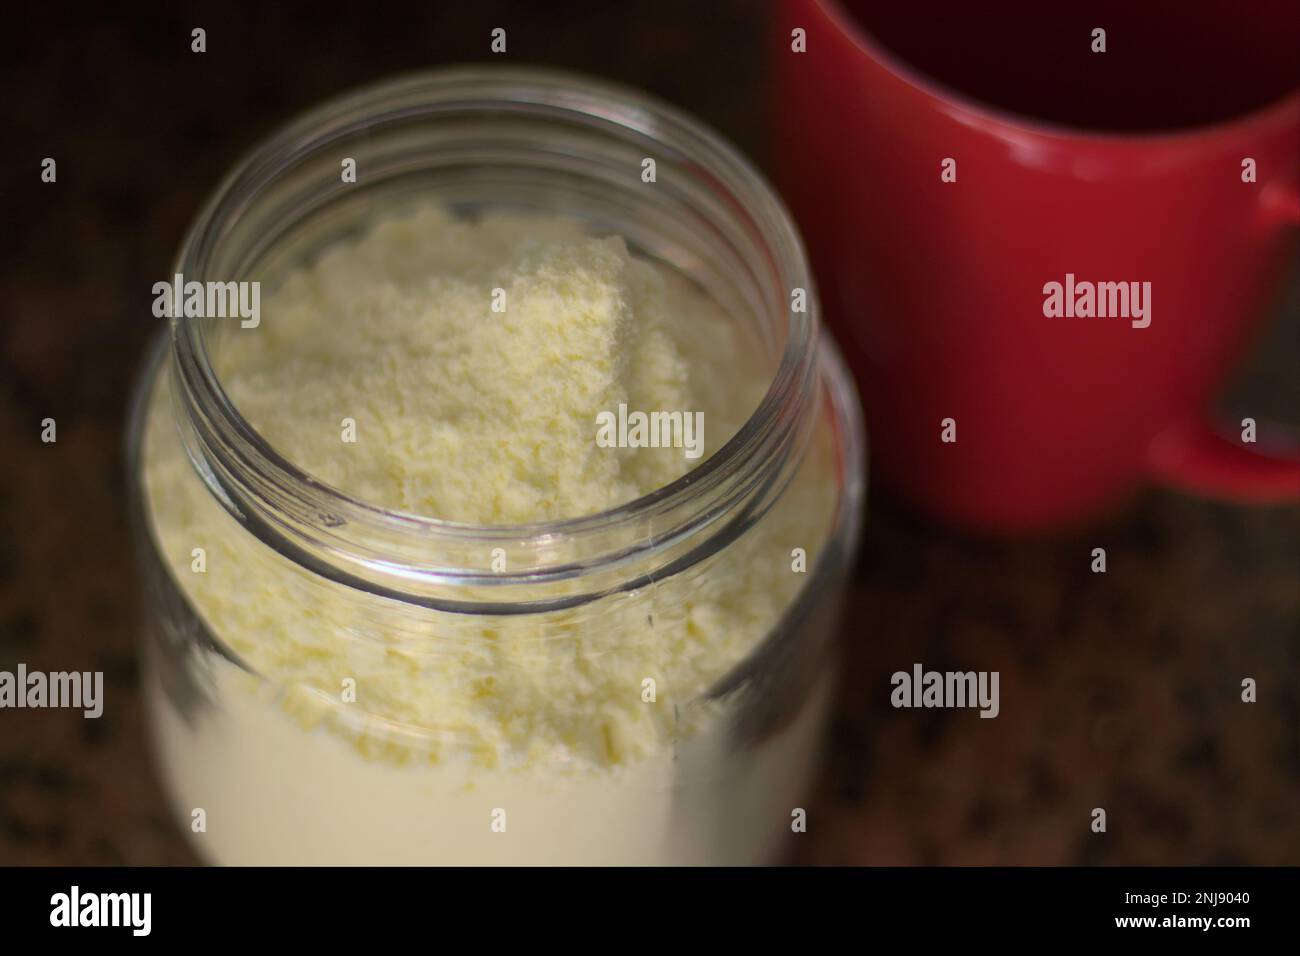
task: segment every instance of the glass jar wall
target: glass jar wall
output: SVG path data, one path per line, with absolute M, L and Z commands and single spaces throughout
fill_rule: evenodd
M 780 851 L 816 759 L 834 667 L 833 636 L 838 603 L 861 521 L 864 447 L 855 394 L 832 344 L 820 336 L 815 292 L 791 221 L 762 179 L 722 141 L 678 113 L 638 94 L 553 72 L 464 69 L 402 78 L 329 103 L 272 137 L 229 176 L 186 237 L 173 270 L 187 281 L 259 282 L 266 329 L 277 323 L 276 295 L 304 269 L 431 202 L 460 222 L 503 216 L 565 217 L 595 236 L 621 235 L 631 255 L 710 300 L 737 353 L 707 357 L 718 396 L 761 384 L 745 414 L 701 463 L 652 493 L 598 512 L 524 524 L 473 524 L 400 510 L 333 487 L 274 444 L 243 414 L 229 387 L 247 350 L 232 337 L 260 333 L 226 317 L 174 316 L 138 386 L 130 437 L 136 531 L 147 590 L 147 684 L 158 756 L 176 814 L 204 858 L 217 863 L 582 864 L 770 862 Z M 337 427 L 333 379 L 322 377 L 320 415 Z M 535 380 L 517 385 L 534 402 L 547 391 Z M 317 344 L 310 317 L 294 349 Z M 479 414 L 515 415 L 512 400 Z M 437 467 L 466 467 L 449 455 Z

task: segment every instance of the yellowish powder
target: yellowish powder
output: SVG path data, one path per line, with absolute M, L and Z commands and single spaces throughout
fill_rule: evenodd
M 697 465 L 678 448 L 609 449 L 596 446 L 596 415 L 626 402 L 629 409 L 704 412 L 706 457 L 717 450 L 754 410 L 768 382 L 717 305 L 682 278 L 630 255 L 621 238 L 591 238 L 572 220 L 497 216 L 470 223 L 427 208 L 377 225 L 359 241 L 331 249 L 312 266 L 295 271 L 265 300 L 258 329 L 229 329 L 217 358 L 222 381 L 239 411 L 290 461 L 344 491 L 374 504 L 451 520 L 488 524 L 543 521 L 592 514 L 651 492 Z M 176 439 L 164 379 L 154 393 L 145 445 L 145 481 L 154 532 L 177 580 L 213 633 L 268 681 L 219 676 L 222 693 L 275 695 L 308 725 L 322 725 L 350 740 L 367 756 L 400 763 L 463 760 L 486 766 L 552 765 L 569 770 L 610 768 L 656 752 L 709 717 L 691 703 L 768 634 L 808 576 L 792 570 L 792 549 L 805 549 L 810 567 L 828 529 L 835 496 L 824 435 L 779 507 L 724 553 L 651 589 L 566 611 L 495 619 L 406 608 L 321 581 L 267 550 L 236 524 L 198 480 Z M 346 682 L 355 681 L 356 703 L 339 703 Z M 342 440 L 344 418 L 355 421 L 355 443 Z M 197 547 L 205 549 L 205 571 L 192 570 Z
M 741 350 L 732 326 L 708 298 L 674 275 L 631 257 L 621 238 L 589 238 L 574 220 L 496 216 L 475 223 L 456 219 L 434 206 L 406 218 L 385 220 L 361 242 L 334 247 L 311 269 L 294 272 L 268 301 L 260 327 L 231 333 L 219 364 L 228 393 L 241 413 L 283 454 L 302 468 L 364 501 L 427 516 L 479 524 L 518 524 L 595 514 L 653 491 L 682 475 L 693 464 L 680 449 L 610 449 L 596 446 L 596 415 L 625 403 L 630 410 L 704 412 L 707 454 L 719 448 L 756 406 L 766 384 L 753 370 L 737 371 Z M 343 418 L 355 420 L 355 443 L 341 441 Z

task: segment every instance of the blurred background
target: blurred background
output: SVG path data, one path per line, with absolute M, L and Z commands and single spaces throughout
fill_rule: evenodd
M 240 155 L 294 113 L 354 86 L 402 70 L 487 59 L 490 29 L 507 29 L 509 61 L 562 66 L 632 84 L 679 105 L 713 126 L 762 166 L 768 164 L 768 6 L 761 2 L 659 0 L 650 4 L 475 1 L 402 6 L 282 4 L 244 12 L 227 5 L 139 3 L 130 14 L 30 5 L 6 15 L 8 52 L 0 58 L 8 144 L 1 154 L 0 282 L 4 291 L 0 328 L 0 669 L 103 670 L 108 707 L 98 721 L 71 711 L 0 711 L 0 864 L 159 864 L 196 862 L 165 808 L 145 738 L 135 659 L 139 606 L 126 525 L 122 433 L 128 391 L 147 342 L 160 328 L 150 312 L 152 283 L 167 274 L 178 240 L 205 197 Z M 1152 491 L 1085 531 L 1030 541 L 1003 542 L 953 533 L 915 517 L 875 487 L 843 632 L 845 667 L 826 767 L 809 806 L 809 832 L 791 839 L 791 861 L 826 864 L 1061 864 L 1300 863 L 1300 508 L 1243 509 Z M 1223 403 L 1225 409 L 1300 425 L 1300 292 L 1294 278 L 1275 319 Z M 1001 671 L 1001 717 L 984 721 L 972 710 L 893 710 L 889 675 L 918 661 L 930 669 Z M 1110 557 L 1106 575 L 1090 573 L 1090 549 L 1103 546 Z M 58 158 L 58 184 L 40 183 L 40 159 Z M 40 421 L 57 419 L 58 443 L 41 444 Z M 1107 808 L 1108 832 L 1089 831 L 1093 807 Z M 1258 681 L 1258 704 L 1239 700 L 1244 677 Z M 207 30 L 207 53 L 189 52 L 193 27 Z

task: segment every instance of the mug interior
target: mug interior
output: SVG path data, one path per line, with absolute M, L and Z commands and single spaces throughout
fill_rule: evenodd
M 912 0 L 907 4 L 883 4 L 876 0 L 830 0 L 880 46 L 913 69 L 964 96 L 1008 112 L 1079 129 L 1116 132 L 1169 131 L 1215 124 L 1256 111 L 1281 99 L 1300 85 L 1300 23 L 1293 6 L 1281 0 L 1265 0 L 1246 9 L 1231 0 L 1206 0 L 1193 6 L 1173 0 L 1144 0 L 1140 3 L 1106 0 L 1076 9 L 1021 0 L 1000 0 L 963 9 L 941 0 Z M 1093 52 L 1094 29 L 1105 29 L 1105 53 Z

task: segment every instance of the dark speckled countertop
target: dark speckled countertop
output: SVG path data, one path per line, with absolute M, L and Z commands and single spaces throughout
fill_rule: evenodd
M 123 414 L 135 367 L 154 328 L 149 294 L 199 203 L 238 155 L 292 113 L 358 83 L 406 68 L 483 58 L 489 29 L 507 26 L 513 59 L 569 66 L 645 87 L 701 116 L 762 161 L 765 127 L 761 4 L 654 3 L 637 12 L 595 2 L 574 3 L 562 17 L 548 4 L 483 0 L 455 18 L 424 4 L 401 16 L 278 6 L 242 17 L 225 7 L 173 7 L 154 15 L 62 14 L 45 5 L 25 5 L 8 27 L 19 51 L 3 63 L 9 143 L 4 151 L 0 380 L 0 669 L 103 670 L 109 704 L 99 721 L 70 711 L 0 711 L 0 864 L 193 863 L 192 853 L 167 815 L 145 740 L 135 655 L 140 610 L 124 509 Z M 812 863 L 1300 863 L 1300 508 L 1242 509 L 1153 491 L 1087 532 L 1033 542 L 1003 543 L 959 536 L 926 524 L 874 491 L 843 634 L 846 659 L 828 763 L 810 807 L 808 833 L 791 841 L 795 860 Z M 1227 405 L 1297 424 L 1300 311 L 1295 290 Z M 1002 714 L 982 721 L 972 712 L 893 710 L 888 675 L 915 662 L 934 668 L 1000 670 Z M 1100 544 L 1109 550 L 1108 574 L 1089 573 L 1088 552 Z M 58 157 L 58 184 L 39 183 L 39 160 Z M 189 29 L 208 29 L 209 53 L 189 53 Z M 1240 680 L 1257 678 L 1259 703 L 1240 703 Z M 1090 810 L 1107 808 L 1108 833 L 1090 833 Z M 57 444 L 38 441 L 44 417 L 58 420 Z

